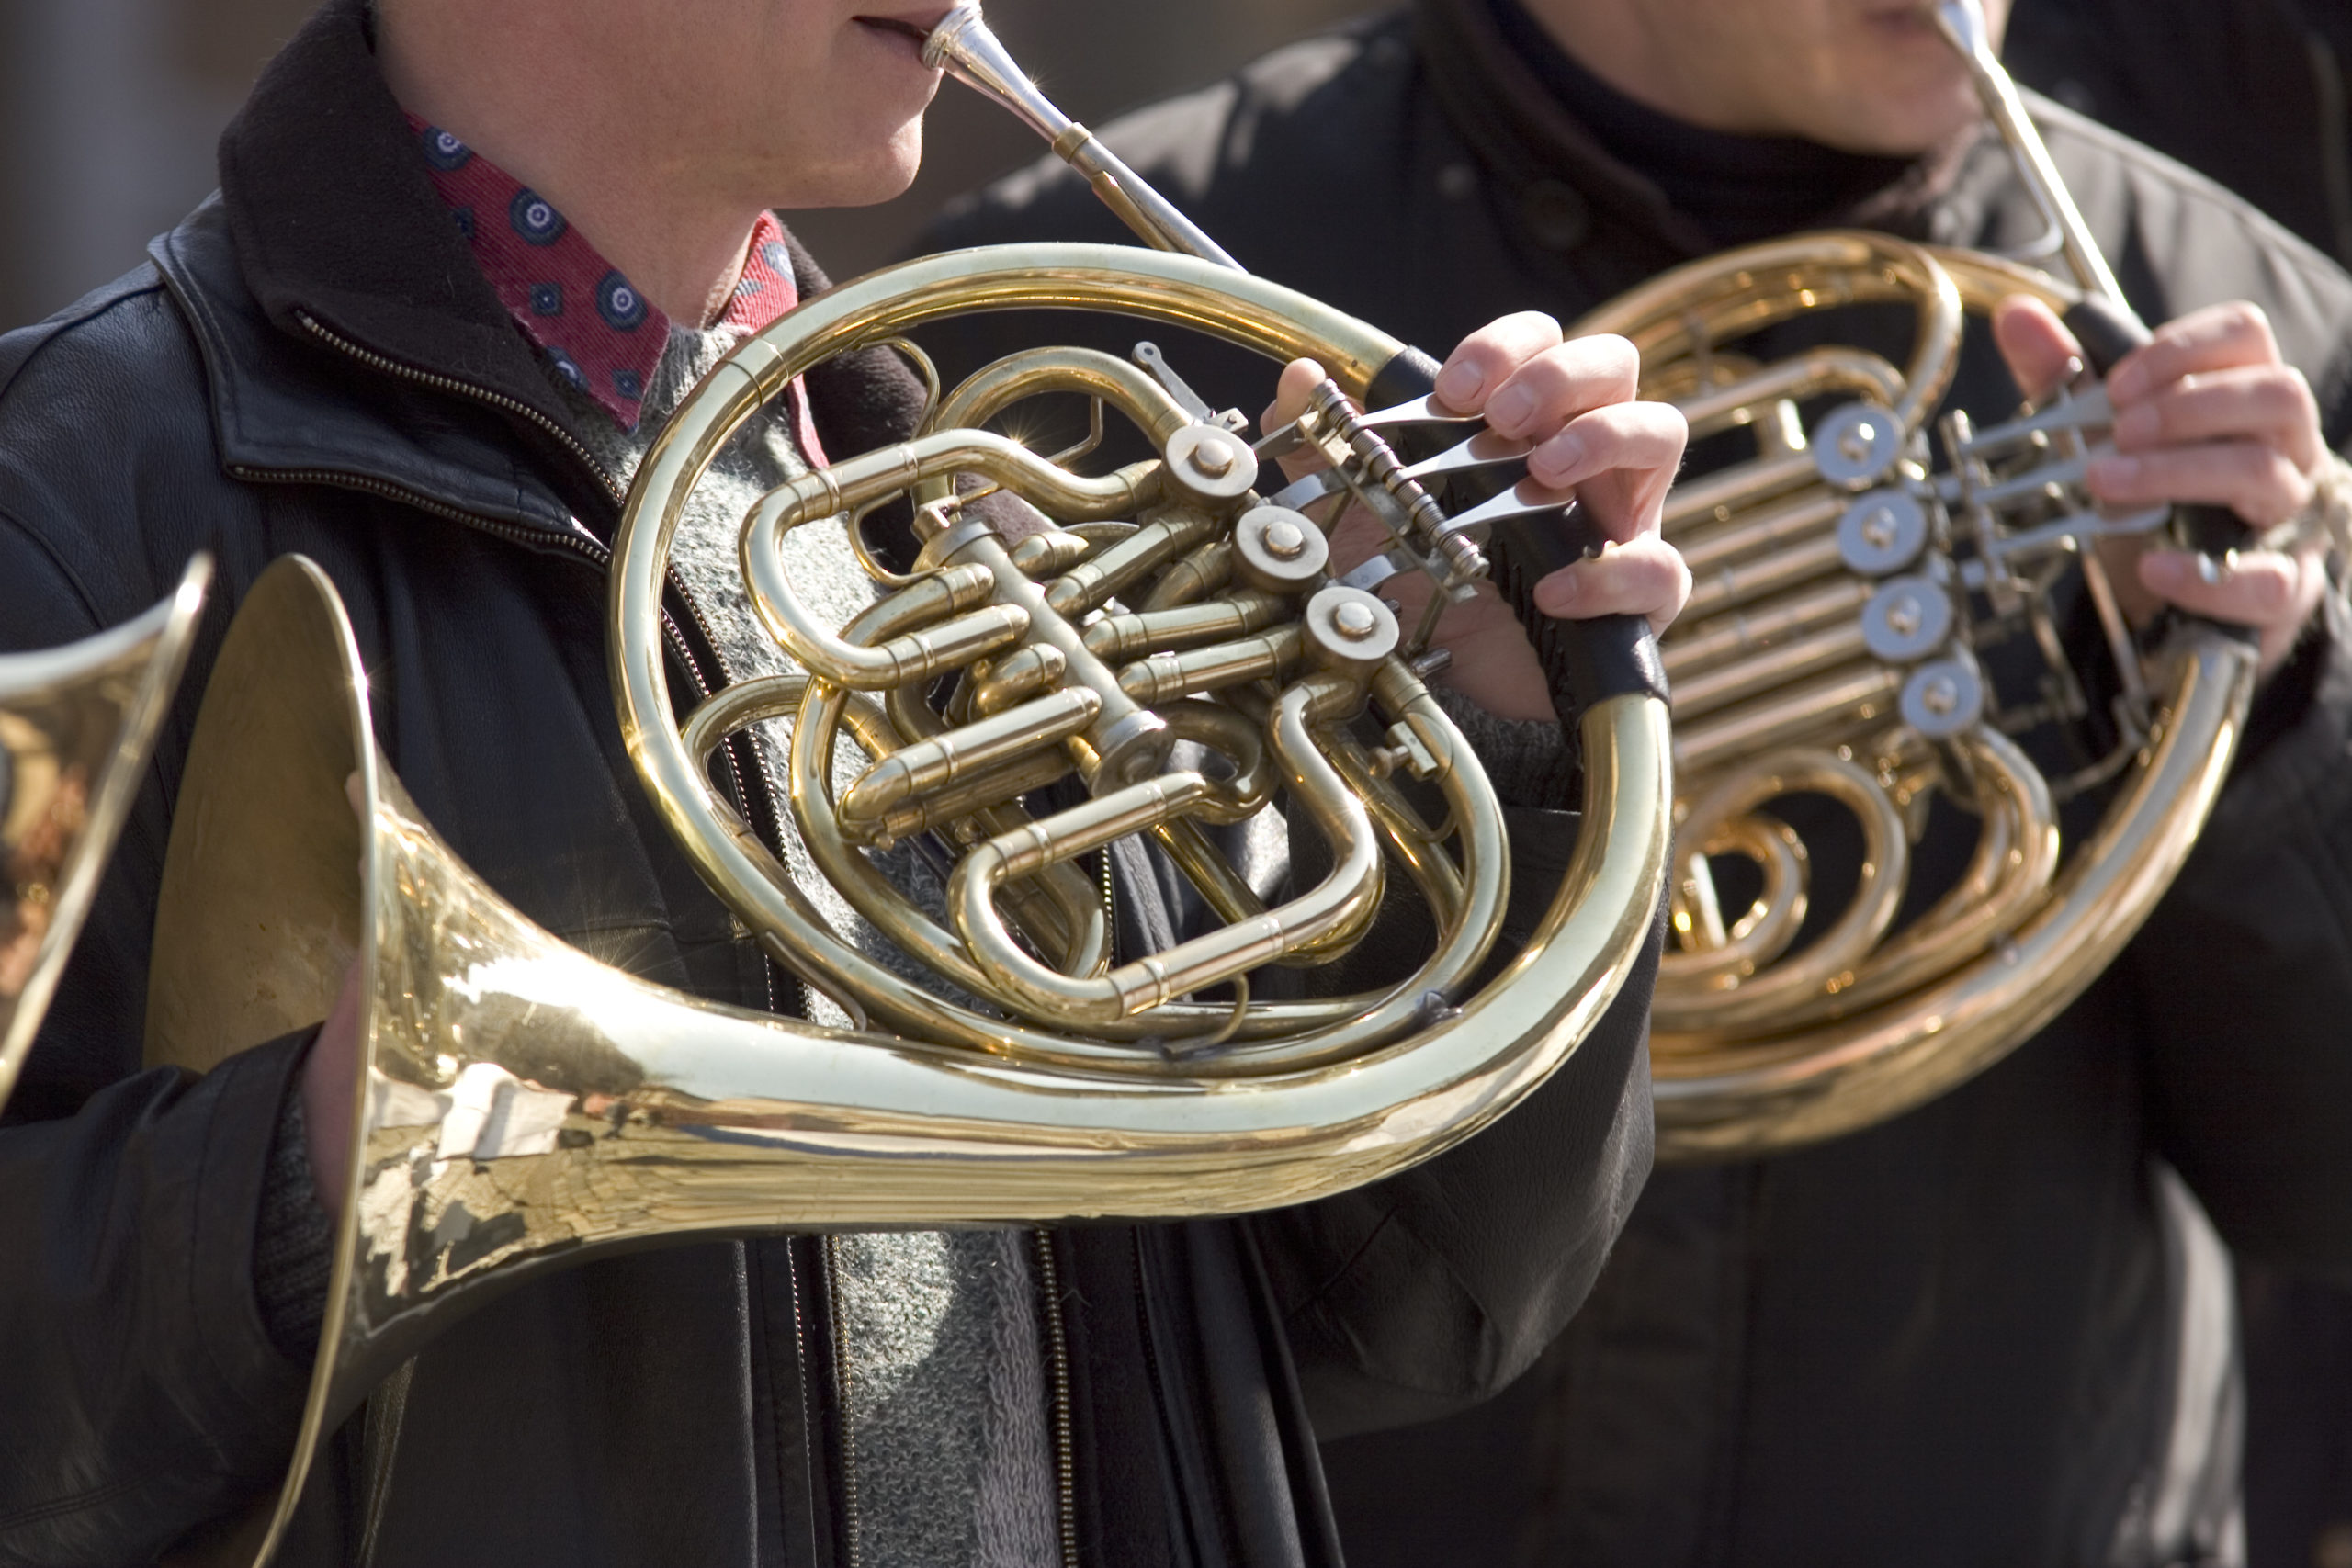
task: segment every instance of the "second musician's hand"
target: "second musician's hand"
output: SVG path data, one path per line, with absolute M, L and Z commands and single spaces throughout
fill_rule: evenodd
M 2193 311 L 2158 329 L 2150 343 L 2117 362 L 2105 381 L 2116 414 L 2114 455 L 2091 464 L 2086 480 L 2098 500 L 2118 508 L 2194 502 L 2228 507 L 2253 532 L 2285 522 L 2311 502 L 2319 471 L 2329 457 L 2312 392 L 2302 374 L 2284 362 L 2267 319 L 2256 305 L 2234 302 Z M 2317 541 L 2291 552 L 2246 547 L 2218 562 L 2183 550 L 2149 548 L 2139 540 L 2101 542 L 2127 612 L 2144 622 L 2163 603 L 2257 631 L 2264 676 L 2282 664 L 2318 606 L 2327 583 L 2323 547 Z M 2044 395 L 2082 351 L 2046 305 L 2021 296 L 2005 302 L 1994 318 L 1996 337 L 2014 378 L 2030 395 Z

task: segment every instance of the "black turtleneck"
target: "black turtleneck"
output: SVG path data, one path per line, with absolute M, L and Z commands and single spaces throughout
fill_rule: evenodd
M 1607 83 L 1563 50 L 1517 0 L 1487 0 L 1502 35 L 1548 88 L 1611 157 L 1656 184 L 1673 209 L 1697 224 L 1717 246 L 1735 245 L 1833 223 L 1867 199 L 1894 184 L 1912 166 L 1909 159 L 1851 153 L 1795 138 L 1741 136 L 1696 127 L 1639 103 Z

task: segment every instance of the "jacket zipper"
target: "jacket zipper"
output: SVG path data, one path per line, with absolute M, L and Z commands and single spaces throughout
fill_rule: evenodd
M 608 573 L 612 553 L 600 543 L 578 534 L 524 527 L 465 512 L 410 488 L 343 470 L 263 468 L 232 463 L 226 471 L 244 482 L 326 485 L 373 494 L 457 523 L 477 532 L 530 547 L 555 544 Z M 672 614 L 665 608 L 662 618 L 665 641 L 680 662 L 698 697 L 708 698 L 713 688 L 700 660 Z M 736 798 L 748 804 L 752 798 L 732 748 L 724 751 Z M 673 575 L 667 580 L 708 646 L 708 626 Z
M 832 1354 L 836 1405 L 839 1412 L 840 1439 L 836 1446 L 840 1458 L 840 1488 L 842 1508 L 842 1533 L 846 1568 L 862 1568 L 862 1522 L 858 1503 L 855 1432 L 851 1415 L 851 1359 L 847 1327 L 841 1308 L 840 1269 L 836 1238 L 829 1234 L 820 1239 L 830 1321 L 833 1329 Z
M 571 452 L 616 503 L 626 501 L 625 492 L 590 450 L 560 424 L 523 401 L 459 379 L 413 368 L 367 349 L 324 326 L 306 311 L 296 312 L 304 329 L 339 352 L 383 374 L 449 394 L 460 396 L 521 416 L 552 436 Z M 558 534 L 506 524 L 455 508 L 407 488 L 365 476 L 329 470 L 261 470 L 232 468 L 240 478 L 271 478 L 288 482 L 319 482 L 337 484 L 387 496 L 491 535 L 527 545 L 557 540 L 608 575 L 613 558 L 611 548 L 582 531 Z M 713 690 L 707 674 L 667 608 L 662 613 L 665 637 L 687 671 L 699 697 L 707 698 Z M 673 573 L 666 573 L 665 585 L 692 617 L 706 647 L 717 648 L 700 611 Z
M 253 481 L 331 484 L 383 496 L 490 535 L 528 546 L 557 542 L 608 574 L 613 556 L 609 548 L 582 531 L 560 533 L 521 527 L 468 513 L 403 486 L 345 471 L 320 469 L 260 469 L 232 464 L 232 476 Z M 306 311 L 297 311 L 297 319 L 306 331 L 336 351 L 380 373 L 514 413 L 548 433 L 571 452 L 617 503 L 626 494 L 586 446 L 559 424 L 523 401 L 458 379 L 414 368 L 368 349 L 330 330 Z M 664 637 L 700 698 L 708 698 L 714 688 L 703 663 L 668 608 L 663 609 Z M 700 609 L 673 572 L 664 573 L 669 594 L 684 608 L 715 662 L 717 643 Z M 749 807 L 753 798 L 734 747 L 722 749 L 736 799 Z M 782 843 L 782 826 L 771 789 L 762 788 L 772 845 Z M 770 1010 L 776 1009 L 773 967 L 763 954 L 763 980 Z
M 552 436 L 582 463 L 616 504 L 626 501 L 626 491 L 588 448 L 562 426 L 526 402 L 474 384 L 411 367 L 369 350 L 325 326 L 306 310 L 295 312 L 304 330 L 340 353 L 392 378 L 482 403 L 519 416 Z M 450 507 L 400 487 L 356 476 L 312 470 L 284 475 L 288 479 L 337 482 L 390 496 L 489 533 L 524 542 L 558 537 L 608 573 L 612 552 L 600 542 L 570 534 L 556 536 L 514 529 Z M 707 698 L 714 688 L 667 608 L 663 612 L 664 634 L 701 698 Z M 665 571 L 665 585 L 691 619 L 723 678 L 726 672 L 708 624 L 675 573 Z M 752 797 L 735 747 L 723 749 L 736 799 L 749 807 Z M 782 845 L 782 820 L 772 785 L 762 780 L 772 847 Z M 762 952 L 762 977 L 768 1010 L 777 1010 L 774 964 Z
M 1043 1301 L 1049 1376 L 1057 1530 L 1061 1568 L 1080 1568 L 1077 1540 L 1073 1405 L 1068 1341 L 1057 1265 L 1049 1231 L 1040 1228 L 1031 1232 Z M 821 1237 L 825 1284 L 833 1328 L 832 1354 L 836 1401 L 841 1415 L 840 1487 L 842 1503 L 846 1568 L 863 1568 L 854 1427 L 849 1416 L 852 1402 L 852 1353 L 842 1312 L 837 1237 Z
M 1046 1346 L 1049 1356 L 1058 1529 L 1062 1568 L 1080 1568 L 1076 1511 L 1073 1415 L 1067 1337 L 1057 1265 L 1050 1232 L 1041 1228 L 1032 1232 L 1046 1310 Z
M 624 491 L 586 446 L 554 421 L 521 400 L 470 383 L 409 367 L 367 349 L 326 327 L 306 311 L 296 311 L 297 319 L 306 331 L 340 352 L 386 375 L 484 403 L 523 417 L 555 438 L 576 456 L 616 502 L 624 499 Z

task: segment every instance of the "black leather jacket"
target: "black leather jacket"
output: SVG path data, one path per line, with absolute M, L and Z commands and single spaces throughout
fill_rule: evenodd
M 333 0 L 271 68 L 221 147 L 222 194 L 152 247 L 153 264 L 0 344 L 0 648 L 47 647 L 122 620 L 159 597 L 198 547 L 220 561 L 208 633 L 80 950 L 0 1134 L 0 1564 L 126 1564 L 232 1517 L 277 1483 L 306 1377 L 264 1333 L 252 1278 L 265 1155 L 302 1041 L 260 1043 L 199 1081 L 139 1066 L 150 921 L 194 706 L 228 612 L 274 557 L 300 550 L 326 568 L 350 607 L 370 674 L 375 728 L 406 787 L 467 862 L 535 921 L 635 973 L 736 1004 L 767 1005 L 782 987 L 665 837 L 622 754 L 605 670 L 603 543 L 617 502 L 566 423 L 565 405 L 454 232 L 368 53 L 358 0 Z M 1413 1420 L 1480 1398 L 1530 1363 L 1587 1290 L 1649 1163 L 1645 971 L 1597 1035 L 1516 1114 L 1450 1154 L 1370 1190 L 1244 1222 L 1074 1228 L 1052 1234 L 1068 1355 L 1068 1561 L 1090 1564 L 1337 1564 L 1310 1422 Z M 627 1254 L 520 1287 L 440 1336 L 417 1361 L 376 1563 L 829 1565 L 841 1561 L 824 1289 L 808 1238 L 775 1237 Z M 826 446 L 848 453 L 905 432 L 917 389 L 881 355 L 813 375 L 812 398 Z M 314 1471 L 287 1565 L 347 1562 L 356 1445 L 345 1436 Z M 1573 821 L 1523 817 L 1520 884 L 1555 886 Z
M 2352 265 L 2352 118 L 2347 118 L 2346 69 L 2352 64 L 2352 11 L 2325 0 L 2025 0 L 2012 10 L 2003 56 L 2018 78 L 2076 109 L 2185 163 L 2256 205 L 2343 265 Z
M 2195 1545 L 2182 1518 L 2218 1528 L 2235 1482 L 2225 1315 L 2204 1312 L 2215 1258 L 2181 1223 L 2158 1162 L 2176 1168 L 2242 1256 L 2352 1275 L 2352 664 L 2336 612 L 2263 694 L 2244 757 L 2190 863 L 2124 959 L 2034 1042 L 1942 1100 L 1877 1129 L 1774 1160 L 1657 1172 L 1590 1299 L 1536 1371 L 1491 1404 L 1429 1427 L 1333 1443 L 1325 1451 L 1351 1564 L 1385 1568 L 1445 1562 L 1596 1565 L 2095 1564 L 2154 1562 Z M 1440 351 L 1504 310 L 1543 309 L 1565 321 L 1711 246 L 1639 172 L 1614 162 L 1498 36 L 1485 0 L 1422 0 L 1422 5 L 1278 51 L 1211 88 L 1124 117 L 1104 138 L 1246 265 Z M 2241 297 L 2266 307 L 2288 358 L 2311 378 L 2333 443 L 2352 433 L 2352 279 L 2211 183 L 2054 106 L 2036 104 L 2066 180 L 2146 320 Z M 1998 248 L 2030 243 L 2043 228 L 1996 145 L 1920 164 L 1851 215 L 1919 238 Z M 1118 227 L 1086 190 L 1043 161 L 942 221 L 922 245 L 1114 237 Z M 1972 339 L 1953 400 L 1983 420 L 2013 412 L 2017 394 L 1987 342 Z M 1027 326 L 987 318 L 956 353 L 999 352 Z M 1836 842 L 1815 843 L 1815 879 L 1836 886 Z M 1950 854 L 1942 833 L 1917 852 Z

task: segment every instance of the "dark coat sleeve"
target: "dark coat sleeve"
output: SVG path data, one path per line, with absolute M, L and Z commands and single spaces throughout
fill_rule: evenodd
M 1318 1202 L 1267 1214 L 1252 1222 L 1283 1310 L 1302 1388 L 1322 1439 L 1432 1419 L 1492 1396 L 1532 1363 L 1585 1299 L 1652 1168 L 1654 1127 L 1646 1041 L 1662 925 L 1656 926 L 1624 989 L 1568 1061 L 1506 1116 L 1455 1148 L 1400 1176 Z M 1579 819 L 1575 813 L 1509 807 L 1513 888 L 1499 952 L 1522 951 L 1548 907 L 1573 852 Z M 1380 922 L 1351 958 L 1318 975 L 1317 989 L 1350 990 L 1378 985 L 1382 954 L 1427 951 L 1428 911 L 1396 878 Z
M 2162 1149 L 2190 1183 L 2235 1251 L 2249 1259 L 2352 1277 L 2352 616 L 2331 596 L 2324 622 L 2278 681 L 2308 688 L 2267 694 L 2257 706 L 2252 753 L 2236 770 L 2187 866 L 2126 957 L 2144 1006 L 2154 1119 Z M 2301 716 L 2263 736 L 2264 705 L 2300 702 Z
M 254 1229 L 272 1133 L 301 1043 L 293 1040 L 245 1053 L 200 1080 L 175 1069 L 140 1070 L 150 931 L 170 821 L 169 791 L 209 649 L 201 646 L 57 996 L 0 1125 L 0 1565 L 143 1562 L 189 1528 L 276 1482 L 298 1422 L 306 1373 L 272 1346 L 254 1288 Z M 203 399 L 184 331 L 153 288 L 127 288 L 74 321 L 0 341 L 0 649 L 54 647 L 126 619 L 168 591 L 204 530 L 204 497 L 220 490 Z M 126 394 L 155 422 L 178 423 L 172 445 L 140 439 L 124 415 Z
M 2352 1276 L 2352 621 L 2337 601 L 2256 700 L 2239 761 L 2185 868 L 2122 960 L 2140 1002 L 2151 1116 L 2158 1148 L 2186 1176 L 2233 1248 L 2248 1259 Z M 2124 236 L 2108 244 L 2143 317 L 2158 321 L 2230 299 L 2250 299 L 2264 309 L 2284 357 L 2310 380 L 2328 441 L 2341 449 L 2352 439 L 2352 278 L 2286 231 L 2210 183 L 2104 130 L 2052 108 L 2052 148 L 2097 223 Z

